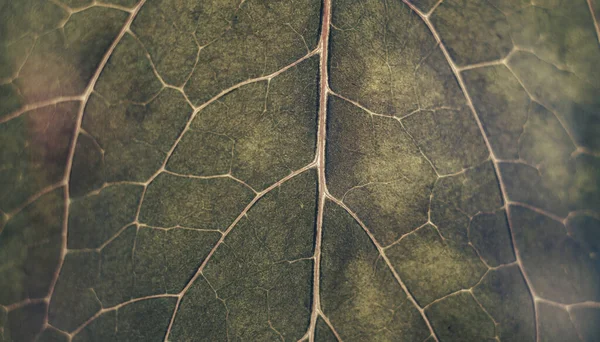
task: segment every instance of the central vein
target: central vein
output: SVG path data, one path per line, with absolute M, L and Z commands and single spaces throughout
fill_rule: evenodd
M 321 248 L 323 217 L 324 206 L 327 192 L 325 173 L 325 155 L 327 104 L 329 87 L 328 82 L 328 54 L 329 36 L 331 17 L 331 4 L 332 0 L 323 0 L 321 36 L 319 44 L 320 54 L 320 91 L 318 119 L 317 147 L 316 156 L 316 160 L 318 175 L 318 203 L 316 227 L 314 261 L 313 288 L 313 293 L 312 312 L 309 329 L 307 335 L 309 342 L 314 341 L 314 337 L 315 329 L 318 317 L 321 312 L 320 299 L 320 270 Z

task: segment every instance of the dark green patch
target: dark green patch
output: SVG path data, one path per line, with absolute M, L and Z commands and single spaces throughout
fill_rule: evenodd
M 20 71 L 19 76 L 15 81 L 26 103 L 48 100 L 58 96 L 72 96 L 82 94 L 99 65 L 106 52 L 119 32 L 127 17 L 127 13 L 109 8 L 95 7 L 84 11 L 72 14 L 68 20 L 61 29 L 54 30 L 38 38 L 34 47 L 26 62 Z
M 7 341 L 32 341 L 43 328 L 45 311 L 46 312 L 46 303 L 39 303 L 37 304 L 28 304 L 18 308 L 8 313 L 8 330 L 9 334 L 6 333 Z
M 77 342 L 91 342 L 114 341 L 116 337 L 117 329 L 117 311 L 110 311 L 101 315 L 86 326 L 77 334 L 73 337 L 72 341 Z
M 93 95 L 88 103 L 84 116 L 82 127 L 95 139 L 96 147 L 85 150 L 77 150 L 82 154 L 76 154 L 74 162 L 79 168 L 75 170 L 81 172 L 74 181 L 78 186 L 77 193 L 85 193 L 92 190 L 104 181 L 108 182 L 121 181 L 132 181 L 145 182 L 161 167 L 175 140 L 183 129 L 192 111 L 182 94 L 172 89 L 165 89 L 145 105 L 131 104 L 108 104 L 99 96 Z M 101 156 L 97 153 L 101 149 Z
M 135 296 L 138 297 L 156 294 L 167 293 L 175 294 L 180 292 L 192 277 L 221 236 L 218 232 L 208 232 L 177 228 L 168 231 L 142 227 L 137 234 L 134 262 L 135 286 Z
M 524 163 L 503 162 L 499 164 L 500 173 L 506 175 L 512 176 L 503 178 L 508 200 L 533 206 L 561 216 L 566 216 L 568 213 L 568 208 L 564 202 L 564 198 L 561 198 L 551 187 L 549 188 L 540 174 L 539 170 L 532 166 Z M 560 191 L 560 188 L 556 189 Z
M 234 2 L 218 0 L 211 0 L 201 6 L 205 9 L 199 13 L 199 20 L 203 25 L 198 28 L 200 45 L 207 45 L 202 49 L 198 63 L 185 90 L 196 105 L 204 103 L 222 91 L 245 80 L 270 74 L 294 62 L 315 48 L 318 39 L 320 0 L 298 0 L 267 2 Z
M 504 159 L 519 159 L 519 137 L 523 134 L 524 126 L 527 122 L 528 114 L 532 105 L 529 96 L 511 71 L 503 65 L 465 70 L 462 75 L 471 95 L 474 106 L 478 114 L 496 157 Z
M 72 174 L 77 176 L 69 178 L 69 190 L 71 198 L 76 198 L 87 194 L 91 189 L 100 189 L 106 180 L 104 164 L 104 151 L 93 137 L 88 134 L 80 133 L 78 137 L 73 159 L 72 170 Z
M 152 1 L 148 3 L 136 18 L 132 26 L 132 30 L 144 45 L 152 59 L 158 72 L 169 85 L 182 86 L 193 70 L 198 52 L 201 48 L 195 37 L 197 31 L 200 18 L 205 19 L 205 13 L 211 4 L 188 0 L 174 2 L 164 1 Z M 220 18 L 219 24 L 226 24 L 225 18 Z M 203 22 L 202 31 L 207 30 L 206 22 Z M 224 5 L 212 4 L 216 7 Z M 224 1 L 232 3 L 234 1 Z
M 0 119 L 6 115 L 10 114 L 14 112 L 19 109 L 22 105 L 22 98 L 17 87 L 13 84 L 0 84 L 0 103 L 2 103 L 2 107 L 0 107 Z
M 10 332 L 8 324 L 8 313 L 6 309 L 2 306 L 0 306 L 0 340 L 3 341 L 7 340 L 10 335 Z
M 424 13 L 426 13 L 433 9 L 434 5 L 440 1 L 438 0 L 412 0 L 411 3 L 415 5 L 418 9 Z
M 524 279 L 517 266 L 510 266 L 488 272 L 479 285 L 474 288 L 473 294 L 498 324 L 498 330 L 497 334 L 501 341 L 505 340 L 512 341 L 534 341 L 535 332 L 534 307 L 533 300 L 529 292 Z
M 128 227 L 118 236 L 102 249 L 101 254 L 100 266 L 98 279 L 94 287 L 94 289 L 103 307 L 110 307 L 126 301 L 134 297 L 133 293 L 134 279 L 135 276 L 133 264 L 133 257 L 137 227 L 133 225 Z
M 495 340 L 495 326 L 494 322 L 477 302 L 471 293 L 467 292 L 463 292 L 448 297 L 438 302 L 433 303 L 426 311 L 427 315 L 431 320 L 438 337 L 442 341 L 490 341 Z
M 338 340 L 330 328 L 326 323 L 320 316 L 317 320 L 317 322 L 315 330 L 315 341 L 318 342 L 338 342 Z
M 75 102 L 66 102 L 33 110 L 0 125 L 0 159 L 2 163 L 0 170 L 0 210 L 9 212 L 24 204 L 27 199 L 44 189 L 59 182 L 63 179 L 70 146 L 74 130 L 79 103 Z
M 197 336 L 202 336 L 210 341 L 227 341 L 228 331 L 228 310 L 225 302 L 219 299 L 217 295 L 208 282 L 203 277 L 199 277 L 192 285 L 182 300 L 176 316 L 170 336 L 170 340 L 176 341 L 183 340 L 190 340 Z
M 38 342 L 66 342 L 70 341 L 70 340 L 69 336 L 53 328 L 50 327 L 46 327 L 40 334 L 35 341 Z
M 440 34 L 442 41 L 446 46 L 450 55 L 458 65 L 466 65 L 500 59 L 506 56 L 513 48 L 511 37 L 510 27 L 504 14 L 497 9 L 493 4 L 485 0 L 448 0 L 441 3 L 432 16 L 431 20 Z
M 138 301 L 120 308 L 117 313 L 116 341 L 162 341 L 168 326 L 170 318 L 175 307 L 176 302 L 176 298 L 158 298 Z
M 51 325 L 65 331 L 72 331 L 85 322 L 101 309 L 101 303 L 93 289 L 99 275 L 100 261 L 100 255 L 96 252 L 71 252 L 66 255 L 50 304 L 48 312 L 48 320 Z
M 507 264 L 515 261 L 515 257 L 512 245 L 510 230 L 507 219 L 506 214 L 504 210 L 500 210 L 493 213 L 488 213 L 476 215 L 471 221 L 469 228 L 469 232 L 470 240 L 487 264 L 493 267 L 503 264 Z
M 228 310 L 227 329 L 231 339 L 262 341 L 283 338 L 287 340 L 298 340 L 303 336 L 309 323 L 313 264 L 311 258 L 313 251 L 315 211 L 316 205 L 316 174 L 312 171 L 308 171 L 281 185 L 279 189 L 274 190 L 266 195 L 253 207 L 224 240 L 208 263 L 203 273 L 218 298 L 223 301 Z
M 12 87 L 16 90 L 15 85 L 9 85 L 8 83 L 12 82 L 17 75 L 20 68 L 25 62 L 35 43 L 36 39 L 31 35 L 25 35 L 11 42 L 3 41 L 4 44 L 0 45 L 0 83 L 7 83 L 3 86 Z M 4 110 L 10 108 L 10 102 L 4 102 L 2 108 Z M 9 18 L 1 17 L 5 20 L 11 18 L 7 16 Z M 19 3 L 25 3 L 28 1 L 23 1 Z M 2 99 L 6 101 L 7 97 Z M 6 105 L 8 108 L 4 108 Z
M 102 75 L 96 84 L 95 90 L 109 102 L 113 105 L 123 101 L 130 101 L 140 103 L 149 101 L 161 90 L 162 86 L 159 80 L 154 73 L 151 62 L 146 55 L 146 51 L 139 41 L 129 34 L 126 34 L 115 49 L 103 71 Z
M 68 6 L 73 9 L 76 8 L 86 6 L 92 3 L 93 3 L 94 0 L 61 0 L 60 2 Z M 108 1 L 109 3 L 111 2 L 109 1 Z
M 70 207 L 69 219 L 68 248 L 72 249 L 93 248 L 98 248 L 117 233 L 120 229 L 134 221 L 136 217 L 136 213 L 143 190 L 143 186 L 124 184 L 110 186 L 103 189 L 99 192 L 73 201 Z
M 236 139 L 224 134 L 216 133 L 208 131 L 203 131 L 189 130 L 183 137 L 180 143 L 169 160 L 168 169 L 183 174 L 189 174 L 203 176 L 231 174 L 236 143 Z
M 54 276 L 55 270 L 59 261 L 64 212 L 64 201 L 63 197 L 64 189 L 60 188 L 44 195 L 10 219 L 0 231 L 0 305 L 10 305 L 31 298 L 40 298 L 46 296 Z

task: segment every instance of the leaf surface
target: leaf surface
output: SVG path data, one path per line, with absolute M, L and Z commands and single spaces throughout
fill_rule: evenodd
M 599 1 L 591 0 L 492 1 L 488 0 L 106 0 L 0 1 L 0 341 L 531 341 L 594 341 L 600 339 L 597 323 L 600 312 L 600 86 Z

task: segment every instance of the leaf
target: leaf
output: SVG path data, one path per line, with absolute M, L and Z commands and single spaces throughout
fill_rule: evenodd
M 381 341 L 597 341 L 600 310 L 600 78 L 599 1 L 591 0 L 488 1 L 484 0 L 106 0 L 0 1 L 0 215 L 0 341 L 222 341 L 226 340 Z

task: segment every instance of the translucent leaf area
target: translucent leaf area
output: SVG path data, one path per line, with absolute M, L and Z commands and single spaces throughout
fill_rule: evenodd
M 308 341 L 439 341 L 600 342 L 600 0 L 0 0 L 0 341 Z

